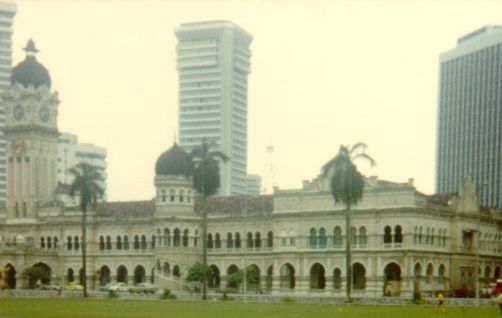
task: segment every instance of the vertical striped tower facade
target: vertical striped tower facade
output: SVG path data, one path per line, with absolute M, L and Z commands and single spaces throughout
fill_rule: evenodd
M 464 36 L 459 39 L 455 48 L 440 55 L 440 78 L 436 166 L 436 191 L 442 193 L 460 191 L 466 175 L 471 177 L 482 205 L 492 207 L 502 207 L 502 84 L 502 26 L 489 25 Z
M 182 24 L 175 32 L 178 39 L 177 52 L 177 66 L 179 73 L 179 145 L 189 152 L 193 147 L 201 144 L 202 140 L 214 141 L 219 145 L 219 150 L 226 154 L 231 159 L 228 163 L 220 165 L 220 174 L 221 182 L 220 195 L 242 195 L 246 193 L 247 159 L 247 105 L 248 75 L 250 71 L 250 59 L 251 53 L 249 47 L 253 37 L 242 28 L 228 21 L 211 21 L 205 22 Z

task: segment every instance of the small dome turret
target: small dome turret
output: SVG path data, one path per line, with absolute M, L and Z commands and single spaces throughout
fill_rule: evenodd
M 50 88 L 51 86 L 51 81 L 50 77 L 49 72 L 43 65 L 38 62 L 36 58 L 36 54 L 38 51 L 35 46 L 34 41 L 30 39 L 24 49 L 26 52 L 26 57 L 24 61 L 20 63 L 12 69 L 11 81 L 11 85 L 18 83 L 26 87 L 32 85 L 36 88 L 45 85 Z
M 172 175 L 179 176 L 184 175 L 189 176 L 192 172 L 192 160 L 190 155 L 179 146 L 175 143 L 170 149 L 165 152 L 161 154 L 156 163 L 155 169 L 156 175 Z

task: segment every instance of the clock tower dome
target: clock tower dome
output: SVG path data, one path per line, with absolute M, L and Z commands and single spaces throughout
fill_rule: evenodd
M 55 192 L 57 184 L 56 174 L 57 160 L 58 138 L 57 118 L 59 101 L 57 92 L 52 92 L 49 73 L 45 67 L 37 61 L 36 56 L 37 50 L 33 41 L 29 40 L 25 49 L 26 53 L 26 59 L 13 68 L 11 78 L 11 86 L 6 89 L 2 96 L 5 107 L 5 134 L 7 149 L 7 218 L 33 218 L 37 216 L 37 210 L 41 207 L 51 205 L 55 202 Z

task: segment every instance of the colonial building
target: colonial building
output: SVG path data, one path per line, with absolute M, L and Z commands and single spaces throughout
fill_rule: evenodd
M 366 178 L 363 200 L 352 209 L 353 219 L 351 229 L 345 229 L 345 214 L 343 206 L 334 204 L 329 189 L 329 179 L 320 176 L 294 190 L 275 190 L 273 195 L 220 197 L 210 199 L 207 207 L 209 215 L 207 240 L 208 258 L 212 271 L 209 288 L 235 288 L 227 283 L 226 277 L 241 268 L 252 267 L 255 283 L 248 287 L 272 293 L 289 293 L 343 296 L 345 292 L 345 241 L 349 235 L 352 241 L 353 293 L 355 297 L 409 296 L 418 291 L 425 294 L 441 290 L 470 294 L 474 291 L 477 273 L 482 287 L 501 276 L 502 256 L 502 217 L 490 210 L 479 209 L 472 183 L 467 177 L 462 192 L 429 196 L 416 191 L 412 180 L 402 183 L 393 183 L 373 177 Z M 12 87 L 5 93 L 7 114 L 6 131 L 9 153 L 9 198 L 7 211 L 1 214 L 0 266 L 4 266 L 4 282 L 6 287 L 19 288 L 30 284 L 20 276 L 24 269 L 38 265 L 51 273 L 51 280 L 60 284 L 81 279 L 81 212 L 76 208 L 66 208 L 54 204 L 55 176 L 57 149 L 57 93 L 51 92 L 48 72 L 33 58 L 29 67 L 22 63 L 15 68 Z M 159 286 L 174 289 L 187 289 L 186 275 L 190 266 L 201 259 L 201 205 L 194 191 L 190 174 L 190 156 L 176 144 L 159 156 L 155 166 L 155 198 L 145 201 L 100 203 L 96 210 L 88 212 L 88 286 L 92 289 L 109 282 L 124 282 L 132 284 L 148 280 Z M 15 70 L 20 70 L 42 80 L 27 80 Z M 35 52 L 34 44 L 28 44 L 28 53 Z

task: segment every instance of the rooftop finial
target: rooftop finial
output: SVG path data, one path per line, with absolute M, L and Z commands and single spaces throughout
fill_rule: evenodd
M 39 51 L 35 46 L 34 40 L 30 39 L 27 44 L 25 48 L 22 49 L 27 53 L 27 55 L 31 56 L 35 56 L 38 51 Z

